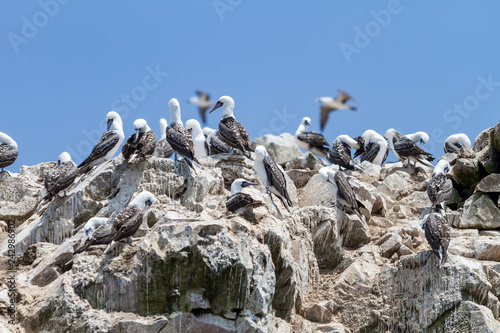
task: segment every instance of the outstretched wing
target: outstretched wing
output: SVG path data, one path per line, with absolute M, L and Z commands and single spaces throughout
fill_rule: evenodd
M 336 97 L 336 101 L 341 102 L 339 103 L 345 104 L 349 99 L 353 99 L 352 98 L 350 95 L 339 89 L 339 94 L 337 98 Z
M 323 104 L 322 106 L 321 104 L 320 121 L 320 126 L 322 132 L 328 120 L 329 114 L 331 111 L 336 110 L 336 107 L 333 106 L 329 104 Z

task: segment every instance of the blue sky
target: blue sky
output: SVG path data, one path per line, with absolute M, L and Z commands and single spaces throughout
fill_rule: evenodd
M 214 100 L 223 94 L 235 98 L 235 116 L 249 131 L 252 138 L 267 133 L 295 132 L 302 117 L 309 116 L 313 122 L 312 130 L 319 130 L 319 105 L 312 100 L 320 96 L 336 96 L 338 88 L 348 91 L 356 100 L 351 102 L 360 112 L 343 111 L 332 113 L 324 133 L 330 143 L 339 134 L 359 135 L 369 127 L 383 134 L 390 126 L 404 133 L 425 130 L 432 138 L 424 147 L 439 157 L 442 153 L 442 142 L 450 133 L 465 132 L 473 139 L 484 129 L 495 125 L 499 121 L 500 91 L 500 3 L 495 1 L 449 1 L 434 3 L 419 1 L 295 1 L 291 2 L 232 0 L 166 2 L 162 1 L 78 1 L 60 0 L 22 1 L 7 0 L 0 2 L 0 130 L 12 136 L 19 144 L 20 156 L 9 169 L 15 173 L 21 166 L 56 160 L 61 152 L 68 150 L 77 164 L 86 157 L 102 132 L 100 127 L 107 112 L 114 109 L 123 115 L 124 130 L 127 137 L 133 133 L 132 124 L 135 119 L 144 117 L 159 136 L 158 120 L 162 117 L 169 119 L 168 100 L 174 96 L 180 100 L 183 120 L 198 117 L 196 107 L 186 102 L 196 89 L 207 90 Z M 219 110 L 209 116 L 208 126 L 217 127 L 221 114 Z

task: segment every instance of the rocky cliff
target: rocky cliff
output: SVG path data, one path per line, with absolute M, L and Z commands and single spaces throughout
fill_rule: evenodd
M 449 201 L 448 220 L 453 227 L 448 262 L 439 268 L 421 229 L 421 217 L 431 206 L 425 190 L 431 169 L 404 169 L 400 163 L 388 163 L 381 167 L 363 162 L 364 172 L 353 172 L 348 178 L 363 206 L 363 218 L 337 210 L 334 199 L 316 172 L 323 162 L 309 154 L 302 154 L 289 134 L 258 139 L 287 171 L 292 199 L 298 205 L 289 213 L 277 199 L 277 210 L 261 187 L 244 191 L 264 204 L 243 215 L 228 213 L 225 204 L 232 181 L 238 177 L 258 182 L 252 161 L 241 156 L 213 156 L 202 159 L 203 168 L 192 174 L 185 164 L 154 157 L 141 164 L 127 164 L 119 157 L 103 164 L 76 181 L 69 189 L 67 195 L 42 206 L 44 173 L 55 164 L 51 162 L 22 168 L 17 177 L 0 174 L 1 267 L 7 267 L 8 223 L 16 227 L 16 325 L 8 325 L 8 270 L 0 271 L 0 332 L 395 332 L 500 332 L 500 294 L 500 124 L 481 133 L 474 143 L 474 149 L 463 149 L 458 153 L 444 156 L 453 167 L 449 176 L 454 183 L 455 194 Z M 97 246 L 84 253 L 72 255 L 84 238 L 83 225 L 92 216 L 110 217 L 121 210 L 142 189 L 156 194 L 157 201 L 148 211 L 141 227 L 134 237 L 135 247 L 121 242 L 105 255 L 103 246 Z

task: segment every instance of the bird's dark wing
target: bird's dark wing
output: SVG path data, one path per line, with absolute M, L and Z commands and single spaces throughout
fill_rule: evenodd
M 113 224 L 109 222 L 100 226 L 93 231 L 91 238 L 86 240 L 83 246 L 78 249 L 74 252 L 75 254 L 80 253 L 86 251 L 89 247 L 93 245 L 108 244 L 112 241 L 116 234 L 116 232 L 113 228 Z
M 445 153 L 456 153 L 463 145 L 459 142 L 455 143 L 445 142 L 445 147 L 444 149 Z
M 337 171 L 335 174 L 334 179 L 337 185 L 339 194 L 343 200 L 344 199 L 350 206 L 350 207 L 357 211 L 358 211 L 358 204 L 352 187 L 344 175 L 342 171 Z
M 114 231 L 117 232 L 124 232 L 120 230 L 124 229 L 123 228 L 127 229 L 131 228 L 129 226 L 139 214 L 142 216 L 142 210 L 134 205 L 129 204 L 121 211 L 111 219 L 110 223 L 112 223 Z
M 157 138 L 155 134 L 152 130 L 149 130 L 142 135 L 139 140 L 138 143 L 135 153 L 138 157 L 144 160 L 146 157 L 152 155 L 156 147 L 157 142 Z
M 336 100 L 341 103 L 344 104 L 350 99 L 352 99 L 352 97 L 348 94 L 344 92 L 341 90 L 339 90 L 339 94 Z
M 240 193 L 236 193 L 229 198 L 226 203 L 226 207 L 229 211 L 233 211 L 233 212 L 241 208 L 253 205 L 256 203 L 253 199 L 249 194 L 238 192 Z
M 345 168 L 350 169 L 355 169 L 351 164 L 351 160 L 350 147 L 346 144 L 337 139 L 332 143 L 332 146 L 330 147 L 328 156 L 331 163 L 333 163 Z
M 328 120 L 329 114 L 331 111 L 336 110 L 336 108 L 328 104 L 322 104 L 320 110 L 320 127 L 322 132 Z
M 451 237 L 451 230 L 449 226 L 445 217 L 438 213 L 432 213 L 428 218 L 424 226 L 425 236 L 434 253 L 439 259 L 441 250 L 443 253 L 442 263 L 446 262 L 447 255 L 447 251 Z
M 447 179 L 446 175 L 442 174 L 437 175 L 432 177 L 427 186 L 427 193 L 433 205 L 446 201 L 452 195 L 453 185 L 451 180 Z
M 377 155 L 380 149 L 380 145 L 373 142 L 371 142 L 365 147 L 366 151 L 361 157 L 361 161 L 366 161 L 373 162 L 373 161 Z
M 196 91 L 197 96 L 201 99 L 199 100 L 205 101 L 209 101 L 210 97 L 209 94 L 201 91 Z
M 175 125 L 167 127 L 167 140 L 173 149 L 175 151 L 182 156 L 194 160 L 194 142 L 191 135 L 179 124 L 175 124 Z
M 219 135 L 223 141 L 227 143 L 230 146 L 239 149 L 244 152 L 247 151 L 251 151 L 249 144 L 250 140 L 248 133 L 244 127 L 233 117 L 226 117 L 222 118 L 219 124 Z
M 70 186 L 78 174 L 78 170 L 74 162 L 68 161 L 69 162 L 64 162 L 52 170 L 46 177 L 46 188 L 48 192 L 54 195 Z
M 114 131 L 107 131 L 102 135 L 100 140 L 94 147 L 91 153 L 78 167 L 82 167 L 90 163 L 95 160 L 105 156 L 119 141 L 119 135 Z
M 297 136 L 297 139 L 315 147 L 328 147 L 330 146 L 322 134 L 315 132 L 305 132 Z
M 205 123 L 206 125 L 206 111 L 208 110 L 209 106 L 199 106 L 198 110 L 199 110 L 200 117 L 204 125 Z
M 399 155 L 403 157 L 416 156 L 425 156 L 427 160 L 433 160 L 432 155 L 429 153 L 425 151 L 414 143 L 409 139 L 407 137 L 403 137 L 394 143 L 394 148 Z
M 139 136 L 137 142 L 133 142 L 135 141 L 135 134 L 131 135 L 126 141 L 124 145 L 122 147 L 122 154 L 123 156 L 127 161 L 130 157 L 135 151 L 139 145 L 140 140 L 144 134 L 145 133 L 139 133 Z
M 3 144 L 1 145 L 0 146 L 0 168 L 3 168 L 8 166 L 14 163 L 18 156 L 19 152 L 17 149 L 14 149 L 8 145 Z
M 289 206 L 293 206 L 291 200 L 287 191 L 287 186 L 286 179 L 283 173 L 272 159 L 271 157 L 267 157 L 264 161 L 264 165 L 268 179 L 270 183 L 280 194 L 286 201 Z
M 158 141 L 154 152 L 154 156 L 157 156 L 163 158 L 168 158 L 173 154 L 173 150 L 169 143 L 165 139 Z

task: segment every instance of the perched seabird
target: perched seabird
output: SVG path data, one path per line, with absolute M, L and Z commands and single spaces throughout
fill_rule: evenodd
M 44 198 L 44 201 L 51 201 L 53 197 L 57 195 L 57 193 L 69 187 L 74 181 L 78 174 L 78 169 L 76 165 L 72 160 L 70 154 L 66 152 L 62 152 L 58 158 L 57 164 L 55 168 L 51 169 L 46 173 L 45 178 L 45 188 L 47 192 Z
M 168 158 L 173 154 L 173 150 L 172 148 L 166 139 L 166 130 L 168 125 L 166 119 L 162 118 L 161 118 L 159 122 L 160 126 L 161 136 L 160 140 L 157 142 L 155 150 L 153 154 L 155 156 L 163 158 Z
M 169 101 L 170 115 L 170 122 L 167 128 L 166 133 L 166 137 L 168 142 L 172 147 L 175 153 L 177 159 L 177 154 L 181 155 L 189 166 L 194 169 L 193 161 L 200 164 L 195 157 L 194 152 L 194 144 L 193 139 L 189 133 L 184 127 L 181 118 L 181 112 L 179 103 L 177 99 L 173 98 Z
M 425 142 L 426 144 L 429 140 L 429 137 L 427 133 L 422 131 L 419 131 L 414 133 L 405 135 L 408 138 L 413 142 L 416 143 L 418 143 L 421 148 Z
M 424 216 L 423 221 L 421 226 L 425 233 L 425 236 L 434 253 L 437 257 L 439 261 L 439 266 L 445 263 L 447 259 L 447 250 L 450 242 L 451 236 L 451 229 L 447 221 L 446 217 L 438 213 L 432 213 Z
M 190 119 L 186 121 L 185 128 L 190 132 L 194 142 L 194 152 L 197 159 L 207 156 L 207 145 L 205 136 L 202 131 L 201 127 L 198 121 L 194 119 Z
M 109 218 L 103 217 L 94 217 L 90 219 L 89 219 L 83 228 L 87 237 L 87 241 L 91 239 L 94 231 L 95 230 L 102 225 L 108 222 Z
M 106 115 L 107 131 L 101 137 L 99 142 L 94 147 L 90 155 L 78 166 L 80 174 L 87 171 L 92 167 L 100 164 L 111 159 L 118 150 L 124 139 L 124 136 L 122 120 L 119 114 L 115 111 L 111 111 Z
M 5 167 L 9 166 L 14 163 L 18 156 L 19 152 L 17 143 L 11 137 L 4 133 L 0 131 L 0 167 L 3 173 Z
M 432 204 L 432 208 L 436 207 L 436 212 L 441 210 L 445 211 L 446 207 L 446 200 L 451 197 L 452 193 L 453 187 L 452 181 L 446 177 L 446 175 L 450 169 L 450 164 L 444 160 L 440 160 L 435 167 L 427 186 L 427 193 L 430 200 Z
M 214 103 L 210 101 L 210 97 L 209 94 L 200 91 L 196 91 L 197 96 L 189 98 L 189 102 L 192 104 L 197 104 L 202 121 L 205 125 L 206 121 L 206 110 Z
M 83 246 L 79 249 L 75 251 L 75 254 L 87 250 L 90 245 L 108 244 L 108 246 L 104 252 L 106 253 L 115 242 L 129 237 L 134 235 L 142 223 L 145 211 L 156 201 L 155 195 L 147 191 L 142 191 L 121 211 L 105 223 L 95 229 L 92 234 L 91 238 L 86 240 Z
M 234 100 L 229 96 L 221 96 L 209 113 L 211 113 L 218 108 L 223 107 L 222 117 L 219 123 L 219 135 L 222 140 L 230 146 L 239 150 L 249 157 L 252 150 L 250 147 L 250 138 L 247 131 L 235 118 L 233 114 L 234 108 Z
M 404 136 L 398 140 L 394 143 L 394 149 L 393 151 L 398 158 L 403 162 L 404 160 L 408 160 L 408 164 L 406 166 L 410 165 L 410 161 L 413 161 L 415 166 L 417 161 L 423 164 L 432 168 L 435 167 L 427 161 L 433 161 L 434 159 L 431 154 L 418 147 L 415 143 L 405 136 Z
M 272 199 L 271 193 L 274 193 L 283 203 L 287 210 L 293 205 L 287 190 L 287 185 L 286 178 L 283 172 L 269 155 L 265 147 L 260 145 L 255 148 L 255 161 L 254 166 L 259 176 L 260 180 L 265 187 L 271 198 Z
M 130 136 L 125 143 L 122 148 L 122 154 L 124 158 L 128 161 L 132 163 L 139 161 L 143 161 L 148 157 L 146 156 L 152 155 L 155 149 L 156 145 L 157 138 L 155 134 L 147 124 L 146 120 L 140 118 L 134 121 L 133 126 L 136 133 Z
M 208 155 L 225 154 L 230 154 L 228 153 L 237 154 L 238 150 L 227 145 L 221 138 L 219 134 L 219 130 L 213 130 L 212 129 L 210 133 L 205 126 L 204 131 L 209 132 L 206 139 L 206 143 L 207 151 Z
M 386 139 L 376 132 L 372 130 L 366 130 L 361 136 L 366 146 L 365 151 L 361 157 L 361 161 L 368 161 L 374 164 L 382 165 L 387 157 L 388 152 L 388 148 Z
M 444 149 L 445 153 L 456 153 L 461 147 L 465 146 L 466 148 L 470 148 L 471 146 L 471 142 L 467 135 L 464 133 L 460 133 L 451 135 L 445 140 L 444 145 Z
M 339 135 L 333 142 L 329 150 L 328 155 L 328 160 L 332 163 L 339 165 L 339 166 L 349 170 L 353 170 L 356 168 L 361 169 L 352 161 L 351 152 L 351 148 L 359 150 L 363 144 L 363 142 L 356 141 L 347 135 Z
M 327 167 L 324 167 L 319 170 L 319 174 L 322 179 L 330 184 L 330 188 L 332 192 L 336 198 L 336 204 L 338 209 L 340 206 L 347 207 L 351 209 L 363 220 L 360 210 L 359 212 L 359 205 L 352 187 L 344 175 L 342 171 L 336 171 L 331 169 Z
M 354 111 L 358 109 L 357 108 L 346 104 L 347 100 L 352 99 L 352 97 L 343 91 L 339 90 L 339 95 L 335 99 L 331 97 L 321 97 L 314 100 L 321 103 L 322 103 L 321 108 L 320 118 L 321 122 L 321 131 L 323 131 L 329 116 L 329 112 L 341 109 L 349 109 Z
M 253 200 L 253 198 L 248 194 L 241 192 L 242 188 L 253 185 L 257 185 L 256 183 L 250 182 L 240 178 L 232 182 L 231 188 L 231 195 L 226 203 L 226 207 L 228 211 L 235 212 L 241 209 L 247 208 L 248 207 L 252 207 L 256 205 L 260 205 L 261 203 Z
M 304 117 L 301 122 L 295 134 L 296 141 L 299 146 L 306 151 L 310 151 L 314 154 L 321 157 L 328 158 L 329 147 L 328 143 L 322 134 L 313 131 L 307 132 L 308 128 L 311 124 L 311 119 L 308 117 Z
M 384 138 L 385 137 L 389 142 L 389 146 L 393 153 L 400 161 L 404 162 L 404 159 L 400 157 L 398 153 L 394 148 L 395 143 L 403 137 L 403 135 L 398 131 L 392 128 L 391 128 L 386 131 Z

